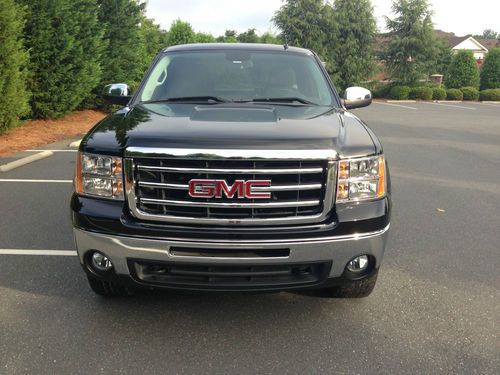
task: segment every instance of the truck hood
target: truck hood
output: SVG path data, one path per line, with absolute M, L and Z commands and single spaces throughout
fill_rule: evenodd
M 82 143 L 81 150 L 86 152 L 122 155 L 128 147 L 223 149 L 268 149 L 272 150 L 299 149 L 331 149 L 336 151 L 340 157 L 347 157 L 374 154 L 376 150 L 372 137 L 364 124 L 355 116 L 348 112 L 321 106 L 277 106 L 257 104 L 217 104 L 213 105 L 157 103 L 137 105 L 131 108 L 125 108 L 108 116 L 96 125 L 85 137 Z

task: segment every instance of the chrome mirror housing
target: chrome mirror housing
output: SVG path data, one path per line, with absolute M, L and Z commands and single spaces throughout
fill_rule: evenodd
M 345 90 L 344 98 L 343 102 L 346 109 L 353 109 L 358 108 L 365 107 L 371 104 L 372 100 L 372 96 L 371 91 L 362 87 L 350 87 Z
M 105 86 L 103 90 L 102 96 L 105 101 L 111 104 L 123 105 L 127 105 L 129 101 L 130 101 L 132 97 L 130 88 L 127 84 L 123 83 L 116 83 L 110 84 Z

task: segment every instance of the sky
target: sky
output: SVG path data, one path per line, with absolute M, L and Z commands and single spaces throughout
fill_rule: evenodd
M 163 29 L 168 29 L 173 21 L 179 18 L 190 23 L 196 32 L 207 32 L 217 36 L 223 34 L 227 28 L 241 32 L 251 28 L 256 28 L 259 34 L 268 31 L 277 32 L 270 21 L 274 13 L 282 5 L 282 0 L 147 0 L 147 11 L 148 17 L 153 18 L 160 24 Z M 470 34 L 481 34 L 483 30 L 490 28 L 500 33 L 500 0 L 476 0 L 472 1 L 458 0 L 430 0 L 431 7 L 434 13 L 433 18 L 435 28 L 453 32 L 459 36 Z M 390 15 L 391 0 L 372 0 L 375 15 L 378 22 L 379 30 L 385 31 L 384 15 Z

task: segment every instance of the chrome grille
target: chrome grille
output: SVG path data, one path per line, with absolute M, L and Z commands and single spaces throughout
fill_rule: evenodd
M 169 157 L 167 151 L 167 156 L 125 158 L 127 192 L 129 205 L 133 214 L 139 218 L 147 220 L 178 222 L 196 224 L 202 223 L 217 224 L 254 225 L 317 222 L 323 220 L 332 208 L 335 184 L 335 162 L 327 159 L 282 160 L 278 159 L 240 158 L 207 158 L 206 153 L 182 157 Z M 192 198 L 188 193 L 190 179 L 223 179 L 231 186 L 235 180 L 254 180 L 265 179 L 271 181 L 271 187 L 255 187 L 254 191 L 268 191 L 272 194 L 270 199 L 207 198 Z

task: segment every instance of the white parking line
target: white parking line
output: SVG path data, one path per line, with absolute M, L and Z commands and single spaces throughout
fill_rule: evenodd
M 73 250 L 43 250 L 21 249 L 0 249 L 0 255 L 8 255 L 43 256 L 77 256 L 77 252 Z
M 373 103 L 384 105 L 399 107 L 407 109 L 417 110 L 417 108 L 403 105 L 390 103 L 375 101 Z
M 70 180 L 44 180 L 26 179 L 0 179 L 0 182 L 18 182 L 37 183 L 71 183 L 74 181 Z
M 457 105 L 447 104 L 441 103 L 423 102 L 422 103 L 431 105 L 444 106 L 455 108 L 471 110 L 475 110 L 477 109 L 472 107 L 468 107 Z

